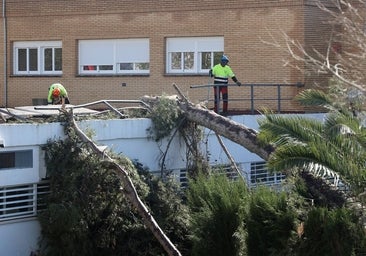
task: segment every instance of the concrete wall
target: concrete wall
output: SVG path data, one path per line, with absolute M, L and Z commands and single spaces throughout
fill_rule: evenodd
M 150 119 L 117 119 L 115 120 L 94 120 L 77 122 L 81 129 L 88 134 L 94 134 L 92 138 L 101 146 L 106 145 L 116 153 L 121 153 L 131 159 L 136 159 L 152 171 L 159 172 L 162 155 L 166 150 L 169 137 L 158 143 L 149 137 L 148 129 L 150 129 L 152 124 Z M 65 138 L 63 127 L 60 123 L 45 123 L 43 124 L 0 124 L 0 137 L 4 142 L 4 148 L 0 148 L 0 152 L 24 149 L 34 149 L 34 166 L 33 170 L 25 169 L 8 171 L 0 170 L 0 186 L 31 183 L 37 183 L 45 174 L 43 154 L 41 148 L 50 139 L 61 139 Z M 28 256 L 32 250 L 36 250 L 41 228 L 34 217 L 15 221 L 0 221 L 0 247 L 1 255 L 8 256 Z M 230 163 L 224 151 L 218 142 L 215 134 L 211 131 L 206 129 L 204 133 L 203 145 L 202 149 L 210 154 L 209 162 L 213 165 L 226 164 Z M 185 159 L 185 143 L 177 137 L 170 145 L 165 164 L 167 169 L 175 171 L 186 168 Z M 250 163 L 263 160 L 256 155 L 249 152 L 241 146 L 223 138 L 224 143 L 234 159 L 244 171 L 250 170 Z M 258 130 L 257 120 L 261 116 L 251 115 L 243 115 L 230 117 L 235 121 L 253 129 Z M 323 118 L 323 114 L 310 115 L 319 119 Z
M 32 251 L 36 252 L 38 248 L 38 244 L 40 232 L 40 224 L 36 218 L 13 222 L 0 223 L 0 250 L 2 256 L 29 256 Z
M 77 122 L 81 129 L 88 134 L 94 134 L 92 138 L 101 146 L 106 145 L 109 149 L 122 154 L 132 159 L 136 159 L 146 167 L 155 172 L 160 172 L 162 155 L 165 151 L 168 143 L 168 138 L 158 142 L 149 137 L 149 130 L 152 124 L 150 119 L 117 119 L 115 120 L 94 120 Z M 33 183 L 37 183 L 45 176 L 44 153 L 40 148 L 50 139 L 56 140 L 65 138 L 63 127 L 60 123 L 46 123 L 42 124 L 0 124 L 0 137 L 3 141 L 4 148 L 0 148 L 0 152 L 28 149 L 33 149 L 33 165 L 32 169 L 0 170 L 0 187 L 4 186 Z M 36 218 L 32 217 L 8 221 L 0 221 L 0 250 L 2 256 L 27 256 L 38 248 L 38 240 L 41 234 L 40 226 Z M 177 138 L 170 144 L 165 163 L 167 169 L 175 171 L 179 174 L 178 170 L 186 168 L 184 140 Z M 205 134 L 208 142 L 206 148 L 211 154 L 210 160 L 211 164 L 229 163 L 227 157 L 218 143 L 215 134 L 206 129 Z M 248 154 L 244 148 L 224 139 L 225 143 L 230 150 L 236 161 L 249 161 L 260 158 L 252 154 Z M 248 127 L 257 128 L 256 116 L 248 116 L 244 117 L 235 117 L 235 121 L 244 122 Z

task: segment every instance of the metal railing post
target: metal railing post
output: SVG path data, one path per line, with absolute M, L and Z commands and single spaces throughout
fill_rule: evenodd
M 278 113 L 281 113 L 281 85 L 277 85 L 277 93 L 278 109 Z
M 254 114 L 254 85 L 252 84 L 250 84 L 250 93 L 251 109 L 251 113 Z
M 216 91 L 216 96 L 215 94 L 216 99 L 214 99 L 214 100 L 216 107 L 217 113 L 220 113 L 220 104 L 221 106 L 220 97 L 219 84 L 216 84 L 214 87 L 214 88 Z

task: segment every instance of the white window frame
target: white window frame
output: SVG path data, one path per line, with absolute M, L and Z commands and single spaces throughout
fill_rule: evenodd
M 149 74 L 150 70 L 149 66 L 150 62 L 150 52 L 149 45 L 150 43 L 148 38 L 133 38 L 129 39 L 85 40 L 79 40 L 79 75 L 104 75 L 127 74 Z M 131 69 L 121 69 L 121 64 L 125 63 L 129 65 L 133 68 Z M 101 70 L 100 66 L 107 65 L 114 68 L 110 70 Z M 94 66 L 94 70 L 86 70 L 85 66 Z M 147 66 L 147 69 L 140 69 L 141 66 Z
M 13 61 L 14 65 L 13 70 L 14 75 L 62 75 L 62 62 L 61 65 L 61 70 L 55 70 L 55 49 L 61 49 L 61 63 L 62 61 L 62 41 L 29 41 L 25 42 L 13 42 Z M 51 48 L 53 53 L 52 60 L 52 71 L 45 70 L 45 64 L 44 66 L 45 56 L 45 49 Z M 36 70 L 30 70 L 29 63 L 29 50 L 34 48 L 37 52 L 37 65 Z M 20 48 L 26 50 L 26 70 L 19 70 L 19 61 L 18 63 L 19 52 Z
M 207 74 L 209 70 L 214 64 L 214 55 L 218 53 L 224 53 L 224 37 L 177 37 L 173 38 L 166 38 L 166 74 Z M 202 52 L 207 52 L 211 53 L 211 64 L 209 68 L 202 67 Z M 193 53 L 193 64 L 192 68 L 186 69 L 183 56 L 187 53 Z M 181 66 L 178 68 L 173 68 L 173 56 L 176 54 L 181 55 L 181 62 L 174 66 Z
M 40 177 L 40 163 L 44 160 L 40 160 L 40 150 L 38 146 L 31 146 L 33 147 L 0 148 L 0 154 L 6 154 L 11 153 L 9 154 L 20 152 L 27 152 L 26 156 L 27 162 L 32 164 L 27 166 L 16 164 L 13 166 L 5 167 L 3 166 L 0 170 L 0 186 L 6 186 L 16 184 L 35 182 L 39 181 Z M 29 155 L 29 150 L 31 152 Z
M 32 169 L 34 160 L 33 154 L 33 150 L 31 149 L 25 149 L 27 150 L 22 150 L 4 151 L 0 151 L 0 160 L 1 158 L 6 156 L 8 158 L 3 160 L 8 161 L 10 162 L 8 163 L 12 163 L 11 159 L 12 160 L 14 160 L 14 166 L 5 167 L 4 168 L 0 162 L 0 173 L 2 170 L 15 169 Z M 9 157 L 8 155 L 12 155 L 14 157 Z

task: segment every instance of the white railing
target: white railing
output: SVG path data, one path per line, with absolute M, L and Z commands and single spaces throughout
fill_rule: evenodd
M 12 186 L 0 187 L 0 222 L 5 221 L 24 218 L 37 216 L 38 211 L 43 209 L 45 205 L 43 198 L 43 196 L 49 193 L 49 183 L 45 182 L 36 183 L 17 185 Z
M 236 163 L 240 170 L 242 176 L 246 181 L 249 187 L 256 187 L 260 185 L 273 186 L 279 186 L 286 177 L 283 173 L 270 173 L 267 169 L 265 162 L 253 162 L 247 163 Z M 182 188 L 186 187 L 188 183 L 187 171 L 184 169 L 181 170 L 171 171 L 176 178 Z M 225 171 L 227 176 L 228 177 L 235 180 L 239 178 L 239 174 L 234 170 L 232 169 L 230 165 L 218 165 L 216 166 L 212 166 L 212 168 L 218 170 Z M 250 166 L 250 171 L 245 171 L 245 166 Z M 161 175 L 161 172 L 151 172 L 157 175 Z

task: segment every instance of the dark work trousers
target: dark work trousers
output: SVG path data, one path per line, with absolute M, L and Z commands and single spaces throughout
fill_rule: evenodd
M 223 112 L 227 112 L 228 108 L 228 86 L 222 85 L 218 86 L 217 87 L 215 83 L 214 90 L 214 95 L 215 99 L 214 110 L 217 114 L 218 113 L 220 104 L 220 95 L 222 95 L 223 105 Z
M 52 98 L 52 104 L 55 105 L 61 104 L 61 98 Z M 69 98 L 67 97 L 65 97 L 65 104 L 70 104 Z

